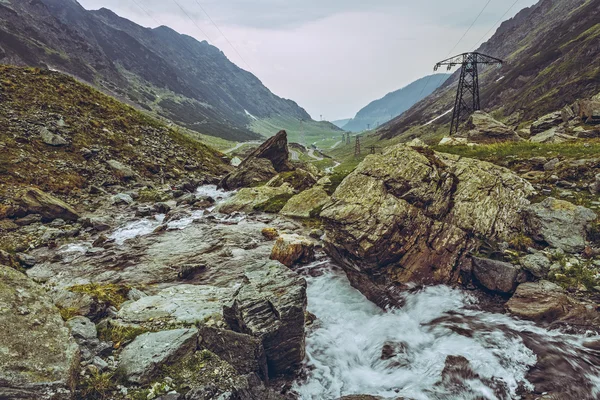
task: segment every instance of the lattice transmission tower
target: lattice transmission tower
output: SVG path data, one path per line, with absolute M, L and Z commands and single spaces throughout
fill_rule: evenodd
M 479 86 L 479 78 L 478 65 L 496 65 L 501 66 L 503 61 L 494 57 L 475 52 L 470 53 L 464 53 L 439 62 L 434 67 L 435 72 L 442 66 L 447 66 L 448 71 L 458 65 L 462 65 L 461 72 L 453 113 L 450 135 L 458 132 L 460 123 L 471 115 L 472 113 L 481 109 Z

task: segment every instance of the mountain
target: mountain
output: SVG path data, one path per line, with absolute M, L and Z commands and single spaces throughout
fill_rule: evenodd
M 512 126 L 524 126 L 542 115 L 558 110 L 580 98 L 590 97 L 600 92 L 600 0 L 540 0 L 536 5 L 522 10 L 513 18 L 502 23 L 492 38 L 480 46 L 479 52 L 503 59 L 507 62 L 500 68 L 484 68 L 480 74 L 482 108 Z M 453 107 L 459 72 L 455 72 L 451 78 L 435 92 L 381 129 L 382 138 L 391 138 L 400 135 L 407 138 L 428 135 L 438 126 L 449 124 L 451 114 L 443 115 Z M 434 123 L 423 127 L 428 122 L 440 116 Z
M 0 63 L 42 67 L 63 71 L 114 95 L 119 98 L 194 131 L 231 140 L 251 140 L 261 138 L 252 128 L 254 121 L 279 117 L 289 120 L 302 120 L 313 123 L 309 115 L 293 101 L 280 98 L 267 89 L 253 74 L 236 66 L 218 49 L 205 41 L 201 42 L 163 26 L 155 29 L 144 28 L 105 9 L 89 12 L 74 0 L 2 0 L 0 4 Z
M 446 81 L 450 76 L 450 74 L 435 74 L 420 79 L 399 90 L 392 92 L 382 98 L 372 102 L 358 112 L 357 115 L 343 126 L 344 130 L 355 132 L 359 132 L 375 127 L 396 117 L 403 113 L 419 101 L 428 96 Z
M 348 119 L 344 119 L 333 121 L 330 122 L 340 128 L 343 128 L 347 123 L 351 121 L 351 118 L 346 118 Z

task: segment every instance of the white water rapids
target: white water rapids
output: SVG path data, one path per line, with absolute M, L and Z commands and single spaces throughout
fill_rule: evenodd
M 333 399 L 354 394 L 365 394 L 395 399 L 402 398 L 418 400 L 441 399 L 520 399 L 519 390 L 532 391 L 534 386 L 526 379 L 527 372 L 537 364 L 538 356 L 524 342 L 522 335 L 543 346 L 556 346 L 554 350 L 559 356 L 580 358 L 582 370 L 587 367 L 588 381 L 593 397 L 600 395 L 600 365 L 589 368 L 590 361 L 579 355 L 590 351 L 581 346 L 586 338 L 547 331 L 531 323 L 517 320 L 506 315 L 489 313 L 476 309 L 476 299 L 463 291 L 445 286 L 430 287 L 405 296 L 406 304 L 400 309 L 384 312 L 351 287 L 343 272 L 327 265 L 318 277 L 307 276 L 308 286 L 308 310 L 318 318 L 308 334 L 305 367 L 307 378 L 294 384 L 302 400 Z M 459 388 L 440 383 L 447 356 L 462 356 L 468 360 L 472 369 L 479 377 L 464 380 Z M 390 358 L 382 360 L 382 349 L 386 344 L 396 350 Z M 306 268 L 320 268 L 314 265 Z

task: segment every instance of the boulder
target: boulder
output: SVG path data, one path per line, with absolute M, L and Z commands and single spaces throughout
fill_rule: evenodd
M 330 199 L 330 197 L 323 187 L 319 186 L 314 187 L 304 191 L 292 197 L 286 204 L 280 212 L 281 215 L 298 218 L 308 218 L 313 217 L 315 213 L 320 212 L 320 210 Z
M 477 237 L 484 237 L 490 240 L 507 241 L 522 228 L 521 210 L 529 204 L 527 197 L 535 192 L 530 184 L 507 169 L 482 161 L 400 145 L 394 147 L 384 154 L 368 156 L 340 185 L 321 213 L 326 234 L 325 243 L 328 253 L 364 284 L 357 273 L 368 276 L 378 286 L 402 285 L 409 282 L 424 284 L 454 283 L 458 281 L 461 267 L 469 262 L 466 255 L 478 247 Z M 382 298 L 372 293 L 370 298 L 381 305 Z
M 289 267 L 299 264 L 307 264 L 315 260 L 314 241 L 296 234 L 281 234 L 278 238 L 272 250 L 270 257 L 272 260 L 276 260 Z
M 410 147 L 416 147 L 425 148 L 429 147 L 426 143 L 419 138 L 415 138 L 405 144 Z
M 148 333 L 137 336 L 133 342 L 125 347 L 119 358 L 119 367 L 128 381 L 133 383 L 142 384 L 150 382 L 160 370 L 161 366 L 170 364 L 196 351 L 198 342 L 198 331 L 195 327 L 190 329 L 179 329 Z
M 224 315 L 228 324 L 234 331 L 250 335 L 258 338 L 262 341 L 267 361 L 269 376 L 293 375 L 301 365 L 305 352 L 305 346 L 304 321 L 307 301 L 306 294 L 306 281 L 295 273 L 278 263 L 269 262 L 263 265 L 257 264 L 247 268 L 245 275 L 249 283 L 238 290 L 232 302 L 224 308 Z
M 116 160 L 108 160 L 107 163 L 110 168 L 117 177 L 121 179 L 126 179 L 124 180 L 135 178 L 136 174 L 131 168 Z
M 596 124 L 600 124 L 600 100 L 583 100 L 579 102 L 579 116 L 583 122 L 589 125 Z
M 514 293 L 519 283 L 525 282 L 524 275 L 520 268 L 509 263 L 493 260 L 473 257 L 473 276 L 476 282 L 485 288 L 493 292 L 504 294 L 509 294 Z
M 545 279 L 548 275 L 551 266 L 551 262 L 546 256 L 541 253 L 535 253 L 524 256 L 518 260 L 523 269 L 527 270 L 529 272 L 535 277 L 539 279 Z
M 68 145 L 70 143 L 66 139 L 49 131 L 47 128 L 44 127 L 40 129 L 40 135 L 42 142 L 50 146 L 56 147 L 60 147 Z
M 555 248 L 559 248 L 568 253 L 577 253 L 583 251 L 586 245 L 587 233 L 591 223 L 596 220 L 597 216 L 593 211 L 584 207 L 575 205 L 566 201 L 554 199 L 550 197 L 539 203 L 531 205 L 525 208 L 524 215 L 527 228 L 532 238 L 537 241 L 544 242 Z
M 531 142 L 538 143 L 563 143 L 578 139 L 574 136 L 568 135 L 564 133 L 564 130 L 559 127 L 555 127 L 537 134 L 529 139 Z
M 537 322 L 545 322 L 549 323 L 559 319 L 567 314 L 571 303 L 570 300 L 561 287 L 549 281 L 541 281 L 534 283 L 524 283 L 519 285 L 513 297 L 507 302 L 506 307 L 509 312 L 518 317 Z
M 463 146 L 468 144 L 468 139 L 463 137 L 445 137 L 440 140 L 440 141 L 438 145 L 441 146 Z M 413 147 L 415 146 L 411 146 L 409 147 Z
M 24 275 L 11 268 L 0 266 L 0 325 L 2 329 L 2 338 L 0 344 L 0 399 L 11 399 L 41 400 L 49 399 L 70 399 L 74 387 L 79 359 L 79 351 L 77 345 L 70 335 L 58 311 L 43 288 L 36 284 Z
M 530 130 L 532 135 L 536 135 L 543 132 L 547 131 L 552 128 L 559 126 L 563 122 L 562 111 L 558 111 L 546 115 L 535 121 L 531 126 Z
M 272 201 L 285 200 L 284 204 L 282 206 L 293 196 L 294 192 L 292 188 L 289 185 L 285 184 L 283 186 L 277 187 L 262 186 L 253 188 L 245 188 L 238 191 L 235 196 L 234 196 L 217 206 L 216 211 L 220 213 L 230 214 L 236 212 L 244 212 L 249 213 L 255 211 L 255 209 Z
M 40 190 L 40 189 L 31 187 L 25 190 L 17 199 L 18 204 L 26 215 L 31 214 L 39 214 L 43 220 L 50 221 L 58 218 L 68 221 L 75 221 L 80 218 L 79 214 L 68 204 Z
M 236 170 L 229 174 L 220 182 L 219 187 L 230 190 L 236 189 L 269 180 L 278 173 L 292 171 L 295 169 L 289 160 L 289 151 L 287 145 L 287 132 L 282 130 L 264 143 L 250 154 L 239 166 Z
M 316 177 L 310 172 L 299 168 L 294 171 L 280 173 L 269 181 L 266 185 L 268 186 L 277 187 L 287 183 L 295 190 L 300 192 L 308 189 L 314 186 L 317 182 Z
M 465 126 L 463 131 L 459 132 L 455 137 L 462 137 L 473 143 L 485 144 L 512 141 L 514 142 L 523 140 L 515 131 L 504 124 L 496 120 L 486 113 L 482 111 L 477 111 L 472 114 Z

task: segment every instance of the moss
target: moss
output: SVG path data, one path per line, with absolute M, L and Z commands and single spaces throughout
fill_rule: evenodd
M 576 263 L 573 265 L 569 265 L 568 261 L 563 263 L 563 273 L 558 273 L 554 271 L 549 274 L 549 280 L 553 281 L 568 290 L 580 290 L 582 287 L 588 290 L 595 290 L 594 288 L 600 285 L 600 280 L 598 276 L 599 271 L 589 262 L 583 263 Z
M 72 307 L 65 307 L 67 308 L 58 307 L 59 309 L 60 314 L 63 320 L 66 321 L 79 315 L 79 309 Z
M 266 201 L 255 206 L 254 205 L 254 210 L 262 212 L 271 213 L 279 213 L 287 203 L 290 198 L 294 196 L 293 194 L 282 194 L 273 197 Z
M 115 347 L 118 348 L 122 346 L 122 344 L 127 343 L 133 340 L 138 336 L 145 333 L 149 332 L 149 330 L 143 327 L 139 326 L 115 325 L 109 322 L 105 327 L 98 329 L 98 335 L 101 340 L 106 341 L 113 342 Z
M 92 284 L 79 285 L 68 288 L 69 291 L 76 293 L 83 293 L 89 295 L 96 300 L 114 307 L 120 308 L 123 303 L 127 301 L 127 295 L 131 287 L 124 285 L 90 283 Z
M 118 380 L 114 373 L 101 373 L 94 369 L 91 373 L 91 375 L 82 379 L 77 388 L 77 399 L 96 400 L 114 399 L 113 394 L 117 389 Z
M 171 199 L 171 197 L 168 193 L 164 192 L 154 189 L 147 188 L 140 190 L 139 195 L 138 201 L 142 203 L 151 203 L 162 202 L 167 201 Z
M 521 251 L 527 251 L 527 249 L 533 247 L 534 245 L 534 241 L 529 237 L 523 234 L 518 234 L 520 235 L 517 235 L 511 240 L 509 242 L 510 247 L 516 250 Z

